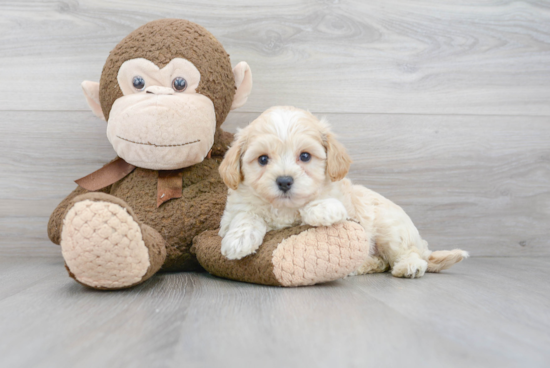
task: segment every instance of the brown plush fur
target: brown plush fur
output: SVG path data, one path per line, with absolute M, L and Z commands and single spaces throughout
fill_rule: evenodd
M 117 81 L 117 75 L 120 67 L 125 61 L 136 58 L 145 58 L 153 62 L 161 69 L 174 58 L 180 57 L 191 61 L 201 73 L 201 79 L 197 91 L 212 100 L 216 113 L 217 128 L 210 158 L 195 166 L 183 169 L 183 192 L 181 198 L 169 200 L 157 209 L 156 203 L 158 171 L 138 168 L 118 182 L 99 191 L 121 199 L 135 212 L 137 220 L 150 226 L 161 234 L 166 242 L 167 257 L 162 269 L 166 271 L 184 270 L 189 271 L 202 269 L 195 258 L 189 251 L 193 238 L 203 231 L 218 228 L 226 199 L 227 189 L 219 177 L 218 167 L 228 146 L 233 138 L 233 134 L 225 132 L 219 129 L 230 110 L 235 91 L 235 82 L 229 58 L 222 45 L 204 28 L 187 20 L 177 19 L 163 19 L 148 23 L 132 32 L 119 43 L 111 52 L 104 66 L 100 82 L 100 100 L 103 112 L 107 121 L 113 104 L 122 94 Z M 54 243 L 59 244 L 63 218 L 67 208 L 75 197 L 88 192 L 79 186 L 56 209 L 50 219 L 48 226 L 49 237 Z
M 193 240 L 194 245 L 191 250 L 195 253 L 200 263 L 213 275 L 234 280 L 252 283 L 277 286 L 281 286 L 281 282 L 276 278 L 273 272 L 274 267 L 272 261 L 274 251 L 283 240 L 293 235 L 296 235 L 312 227 L 310 226 L 297 226 L 267 233 L 263 243 L 254 256 L 245 258 L 238 260 L 229 260 L 221 254 L 221 240 L 216 231 L 208 231 L 201 234 Z M 198 244 L 201 246 L 194 246 Z
M 205 159 L 202 163 L 183 169 L 183 188 L 182 197 L 170 200 L 157 208 L 156 204 L 158 171 L 136 168 L 132 173 L 102 192 L 123 200 L 124 207 L 132 208 L 135 219 L 141 223 L 145 223 L 162 235 L 166 243 L 166 259 L 162 267 L 162 271 L 187 271 L 202 270 L 195 257 L 189 251 L 193 238 L 204 231 L 218 228 L 226 201 L 227 190 L 218 173 L 219 164 L 221 160 L 221 156 L 215 156 L 210 159 Z M 53 243 L 59 244 L 62 227 L 62 222 L 68 207 L 73 204 L 75 197 L 87 193 L 85 189 L 78 187 L 58 207 L 51 216 L 48 227 L 48 234 Z
M 100 90 L 99 97 L 105 120 L 109 121 L 109 115 L 114 101 L 123 95 L 117 81 L 117 75 L 121 65 L 126 61 L 136 58 L 144 58 L 155 63 L 160 68 L 164 68 L 173 58 L 185 58 L 194 64 L 202 75 L 197 92 L 209 98 L 215 106 L 217 127 L 219 128 L 226 118 L 232 104 L 235 91 L 235 82 L 229 56 L 219 42 L 213 35 L 200 25 L 181 19 L 163 19 L 150 22 L 133 31 L 118 44 L 111 52 L 104 66 L 100 81 Z
M 205 159 L 202 163 L 183 169 L 183 190 L 182 197 L 170 200 L 157 208 L 156 204 L 158 171 L 138 168 L 129 175 L 112 186 L 111 194 L 125 201 L 135 212 L 139 220 L 147 224 L 162 234 L 167 244 L 167 258 L 161 270 L 168 271 L 189 271 L 201 269 L 195 257 L 190 254 L 189 249 L 195 236 L 207 230 L 218 228 L 224 208 L 227 194 L 227 189 L 217 173 L 221 157 L 214 157 L 210 159 Z
M 53 243 L 60 244 L 64 217 L 76 201 L 83 199 L 97 200 L 115 203 L 125 208 L 139 224 L 144 242 L 148 249 L 151 265 L 140 282 L 152 276 L 157 270 L 168 271 L 185 271 L 202 270 L 200 263 L 211 273 L 232 279 L 271 285 L 280 285 L 273 273 L 272 252 L 282 240 L 292 235 L 300 233 L 308 227 L 291 228 L 268 234 L 258 253 L 236 263 L 223 258 L 220 252 L 220 240 L 217 233 L 227 197 L 227 188 L 221 179 L 218 170 L 221 160 L 233 138 L 232 134 L 222 131 L 220 127 L 229 112 L 235 93 L 235 82 L 228 55 L 218 41 L 202 27 L 188 21 L 176 19 L 165 19 L 148 23 L 134 31 L 119 43 L 108 57 L 103 70 L 100 83 L 100 102 L 106 121 L 116 99 L 123 96 L 116 78 L 120 67 L 127 59 L 146 58 L 161 68 L 177 57 L 185 58 L 194 64 L 201 73 L 201 79 L 197 91 L 212 100 L 216 114 L 217 129 L 210 157 L 198 164 L 183 169 L 183 189 L 181 198 L 173 198 L 157 207 L 157 195 L 158 171 L 138 168 L 119 181 L 93 194 L 78 186 L 52 213 L 48 226 L 48 234 Z M 205 240 L 197 249 L 199 260 L 191 250 L 194 237 Z M 74 276 L 68 268 L 70 276 Z
M 61 233 L 63 220 L 66 213 L 67 209 L 72 203 L 73 199 L 78 196 L 89 193 L 86 189 L 78 186 L 75 190 L 66 197 L 56 208 L 49 218 L 48 227 L 47 229 L 49 238 L 53 243 L 59 245 L 61 241 Z M 110 193 L 111 186 L 106 187 L 97 192 Z

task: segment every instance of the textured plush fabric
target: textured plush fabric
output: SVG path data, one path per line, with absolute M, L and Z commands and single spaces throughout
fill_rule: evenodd
M 70 202 L 64 215 L 61 242 L 62 252 L 70 275 L 82 284 L 99 289 L 118 289 L 130 287 L 146 280 L 158 271 L 164 262 L 166 255 L 166 246 L 163 238 L 153 229 L 148 226 L 138 222 L 134 213 L 123 201 L 113 196 L 102 193 L 88 193 L 76 197 Z
M 122 97 L 113 104 L 107 130 L 107 136 L 116 153 L 127 162 L 138 167 L 159 170 L 172 170 L 191 166 L 202 161 L 207 155 L 213 145 L 216 129 L 216 118 L 213 104 L 207 97 L 196 93 L 188 94 L 160 95 L 145 92 Z
M 112 186 L 111 194 L 122 199 L 132 207 L 140 221 L 144 222 L 159 232 L 167 242 L 167 258 L 163 267 L 163 271 L 188 271 L 201 269 L 194 256 L 189 253 L 189 249 L 195 236 L 204 231 L 218 228 L 226 200 L 227 190 L 218 173 L 220 158 L 216 157 L 209 159 L 205 159 L 202 163 L 183 169 L 183 188 L 182 197 L 173 199 L 163 204 L 157 208 L 157 184 L 158 172 L 139 168 L 123 179 Z
M 83 81 L 81 85 L 88 105 L 94 114 L 95 115 L 103 120 L 105 120 L 102 109 L 100 104 L 99 95 L 99 83 L 95 82 L 87 81 Z
M 281 282 L 276 278 L 273 272 L 273 252 L 281 241 L 287 237 L 298 234 L 309 228 L 309 226 L 300 226 L 267 233 L 263 243 L 255 254 L 239 260 L 229 260 L 221 254 L 221 237 L 219 237 L 217 231 L 208 231 L 201 234 L 194 240 L 194 244 L 192 250 L 196 255 L 201 265 L 210 273 L 216 276 L 234 280 L 252 283 L 281 286 Z
M 333 280 L 347 276 L 361 266 L 369 253 L 370 239 L 366 239 L 366 235 L 362 226 L 354 222 L 346 222 L 330 227 L 323 227 L 311 229 L 283 240 L 273 253 L 273 272 L 277 280 L 284 286 L 299 286 L 310 285 Z
M 105 191 L 114 196 L 119 198 L 131 208 L 138 221 L 149 225 L 163 236 L 166 242 L 167 257 L 162 269 L 166 271 L 185 271 L 202 270 L 195 257 L 189 251 L 194 237 L 204 231 L 218 228 L 226 201 L 227 190 L 218 173 L 218 169 L 221 156 L 205 159 L 202 163 L 183 169 L 183 188 L 182 197 L 173 199 L 163 204 L 157 208 L 157 191 L 158 171 L 137 168 L 126 177 L 113 185 Z M 49 236 L 54 243 L 59 244 L 62 222 L 68 205 L 74 197 L 88 192 L 79 187 L 66 199 L 61 203 L 51 216 L 48 229 Z
M 141 281 L 146 280 L 152 276 L 159 271 L 164 264 L 166 257 L 166 252 L 167 246 L 165 241 L 163 237 L 154 229 L 146 224 L 140 223 L 140 227 L 142 232 L 142 237 L 148 250 L 149 254 L 150 266 Z
M 239 86 L 235 94 L 231 109 L 235 109 L 243 106 L 246 102 L 250 94 L 252 87 L 252 80 L 250 68 L 246 62 L 241 62 L 237 64 L 233 71 L 235 79 L 236 85 Z M 244 87 L 246 88 L 239 88 Z
M 84 208 L 86 213 L 93 213 L 106 222 L 97 224 L 98 236 L 120 233 L 119 226 L 131 225 L 134 238 L 142 236 L 133 249 L 145 246 L 147 255 L 142 250 L 123 259 L 122 254 L 132 253 L 129 245 L 125 250 L 110 249 L 102 240 L 94 241 L 91 252 L 99 252 L 100 258 L 107 261 L 100 254 L 115 253 L 121 260 L 119 269 L 113 268 L 114 276 L 107 277 L 112 284 L 97 283 L 94 274 L 103 279 L 105 264 L 96 257 L 95 265 L 86 261 L 86 242 L 73 242 L 73 250 L 67 257 L 69 274 L 83 284 L 100 289 L 109 289 L 127 287 L 145 280 L 160 269 L 164 271 L 185 271 L 202 270 L 195 255 L 190 250 L 194 237 L 201 235 L 198 239 L 211 239 L 213 247 L 207 258 L 201 257 L 202 261 L 208 271 L 238 280 L 281 286 L 281 281 L 275 278 L 273 253 L 279 243 L 288 236 L 299 234 L 306 228 L 300 227 L 287 229 L 267 235 L 259 253 L 248 257 L 249 266 L 244 262 L 238 265 L 222 257 L 219 247 L 219 238 L 216 234 L 227 199 L 227 188 L 219 176 L 218 167 L 233 137 L 230 133 L 223 132 L 220 128 L 232 105 L 235 93 L 235 80 L 228 55 L 218 41 L 202 27 L 188 21 L 176 19 L 166 19 L 148 23 L 134 31 L 119 43 L 110 54 L 103 69 L 99 89 L 99 100 L 104 117 L 107 122 L 115 101 L 123 95 L 117 80 L 120 67 L 125 61 L 144 57 L 162 68 L 175 58 L 183 58 L 193 63 L 200 72 L 200 80 L 196 91 L 210 100 L 214 106 L 216 126 L 211 153 L 201 163 L 182 169 L 182 196 L 168 201 L 157 208 L 157 193 L 158 171 L 138 167 L 128 175 L 97 193 L 90 193 L 79 187 L 63 200 L 53 213 L 48 224 L 48 233 L 51 240 L 58 245 L 62 240 L 65 219 L 71 229 L 67 228 L 67 234 L 77 239 L 87 220 L 81 221 L 88 216 L 70 212 L 73 207 Z M 116 275 L 129 267 L 124 262 L 130 260 L 131 264 L 149 257 L 148 269 L 143 274 L 144 266 L 117 284 Z M 241 70 L 237 75 L 244 85 L 251 86 L 251 75 L 245 64 L 241 64 Z M 239 95 L 238 105 L 245 102 L 249 88 Z M 92 277 L 85 282 L 80 276 L 83 268 Z M 149 135 L 144 133 L 141 143 L 149 142 Z M 102 202 L 88 206 L 88 200 Z M 114 239 L 111 243 L 113 249 L 119 245 Z M 76 259 L 77 268 L 70 263 Z M 115 224 L 115 216 L 122 225 Z M 277 261 L 288 260 L 288 255 Z M 287 246 L 284 253 L 293 247 Z
M 68 212 L 64 220 L 61 245 L 63 256 L 68 267 L 79 281 L 93 287 L 118 288 L 140 282 L 150 266 L 148 250 L 145 245 L 139 225 L 125 209 L 113 203 L 83 200 L 76 203 Z
M 138 58 L 145 58 L 155 63 L 159 68 L 163 68 L 174 58 L 184 58 L 193 63 L 201 73 L 201 78 L 197 92 L 209 98 L 215 105 L 217 127 L 221 126 L 230 110 L 235 91 L 235 82 L 228 54 L 211 33 L 201 26 L 183 19 L 163 19 L 150 22 L 133 31 L 118 44 L 111 52 L 104 66 L 100 81 L 100 100 L 105 118 L 108 122 L 112 104 L 123 95 L 117 81 L 117 76 L 120 66 L 127 60 Z
M 219 156 L 223 157 L 228 148 L 233 140 L 234 136 L 233 133 L 226 132 L 221 129 L 217 129 L 214 141 L 214 145 L 212 146 L 211 155 L 212 157 Z
M 241 281 L 268 285 L 287 286 L 298 286 L 311 285 L 333 280 L 344 277 L 356 270 L 368 256 L 370 243 L 365 234 L 364 229 L 358 224 L 351 221 L 331 227 L 312 228 L 308 226 L 299 226 L 267 233 L 263 243 L 255 254 L 239 260 L 229 260 L 221 255 L 221 240 L 216 231 L 209 231 L 201 234 L 195 239 L 192 250 L 203 267 L 212 274 L 221 277 Z
M 58 245 L 60 244 L 63 221 L 68 206 L 73 203 L 73 199 L 78 196 L 89 193 L 86 189 L 78 186 L 75 190 L 66 197 L 56 208 L 51 215 L 48 224 L 47 230 L 49 238 L 53 243 Z M 107 187 L 95 193 L 106 193 L 110 192 L 111 186 Z

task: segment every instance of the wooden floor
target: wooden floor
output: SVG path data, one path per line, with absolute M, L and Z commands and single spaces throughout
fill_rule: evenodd
M 0 8 L 0 367 L 361 367 L 428 367 L 550 367 L 550 67 L 550 2 L 538 0 L 420 1 L 208 0 L 194 1 L 118 0 L 114 1 L 2 0 Z M 419 280 L 398 280 L 387 274 L 356 277 L 314 287 L 294 289 L 269 288 L 217 279 L 205 274 L 163 274 L 132 290 L 121 292 L 94 292 L 77 284 L 67 277 L 59 249 L 47 240 L 46 223 L 56 204 L 74 188 L 73 180 L 93 171 L 115 156 L 105 135 L 105 124 L 89 113 L 79 85 L 82 80 L 98 80 L 108 52 L 129 32 L 150 20 L 169 17 L 186 18 L 205 26 L 224 44 L 234 65 L 244 59 L 252 68 L 255 87 L 247 105 L 228 116 L 223 128 L 234 132 L 272 105 L 294 105 L 327 117 L 355 160 L 349 178 L 380 192 L 404 207 L 433 249 L 464 248 L 474 257 L 439 275 L 430 274 Z
M 60 258 L 2 259 L 0 263 L 0 313 L 2 317 L 0 340 L 0 366 L 5 367 L 419 367 L 548 367 L 550 339 L 550 263 L 548 259 L 504 258 L 474 258 L 442 274 L 430 274 L 419 280 L 396 279 L 387 274 L 354 277 L 314 287 L 290 289 L 243 284 L 215 278 L 206 274 L 165 274 L 131 290 L 122 292 L 97 292 L 72 282 L 67 276 Z

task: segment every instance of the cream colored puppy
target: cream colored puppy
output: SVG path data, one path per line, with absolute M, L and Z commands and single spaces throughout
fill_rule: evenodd
M 249 125 L 237 133 L 236 138 L 220 166 L 221 177 L 230 189 L 219 233 L 222 238 L 222 254 L 231 259 L 239 259 L 255 252 L 262 243 L 265 234 L 269 231 L 297 225 L 329 226 L 349 219 L 360 223 L 374 242 L 370 256 L 355 274 L 383 272 L 391 268 L 393 276 L 414 278 L 423 276 L 425 272 L 438 272 L 449 267 L 467 257 L 467 252 L 460 250 L 431 252 L 409 217 L 403 209 L 381 195 L 362 186 L 352 184 L 350 180 L 345 178 L 351 164 L 351 160 L 345 149 L 335 138 L 326 122 L 318 119 L 309 112 L 292 107 L 273 107 L 265 112 Z

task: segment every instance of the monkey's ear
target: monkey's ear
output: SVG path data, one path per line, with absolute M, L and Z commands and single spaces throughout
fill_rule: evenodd
M 99 83 L 90 81 L 83 81 L 81 84 L 86 100 L 93 113 L 98 117 L 103 120 L 105 119 L 100 103 L 99 96 Z
M 231 110 L 241 107 L 245 104 L 251 92 L 252 86 L 252 75 L 251 70 L 248 64 L 244 61 L 237 64 L 233 70 L 235 80 L 236 90 L 231 108 Z

